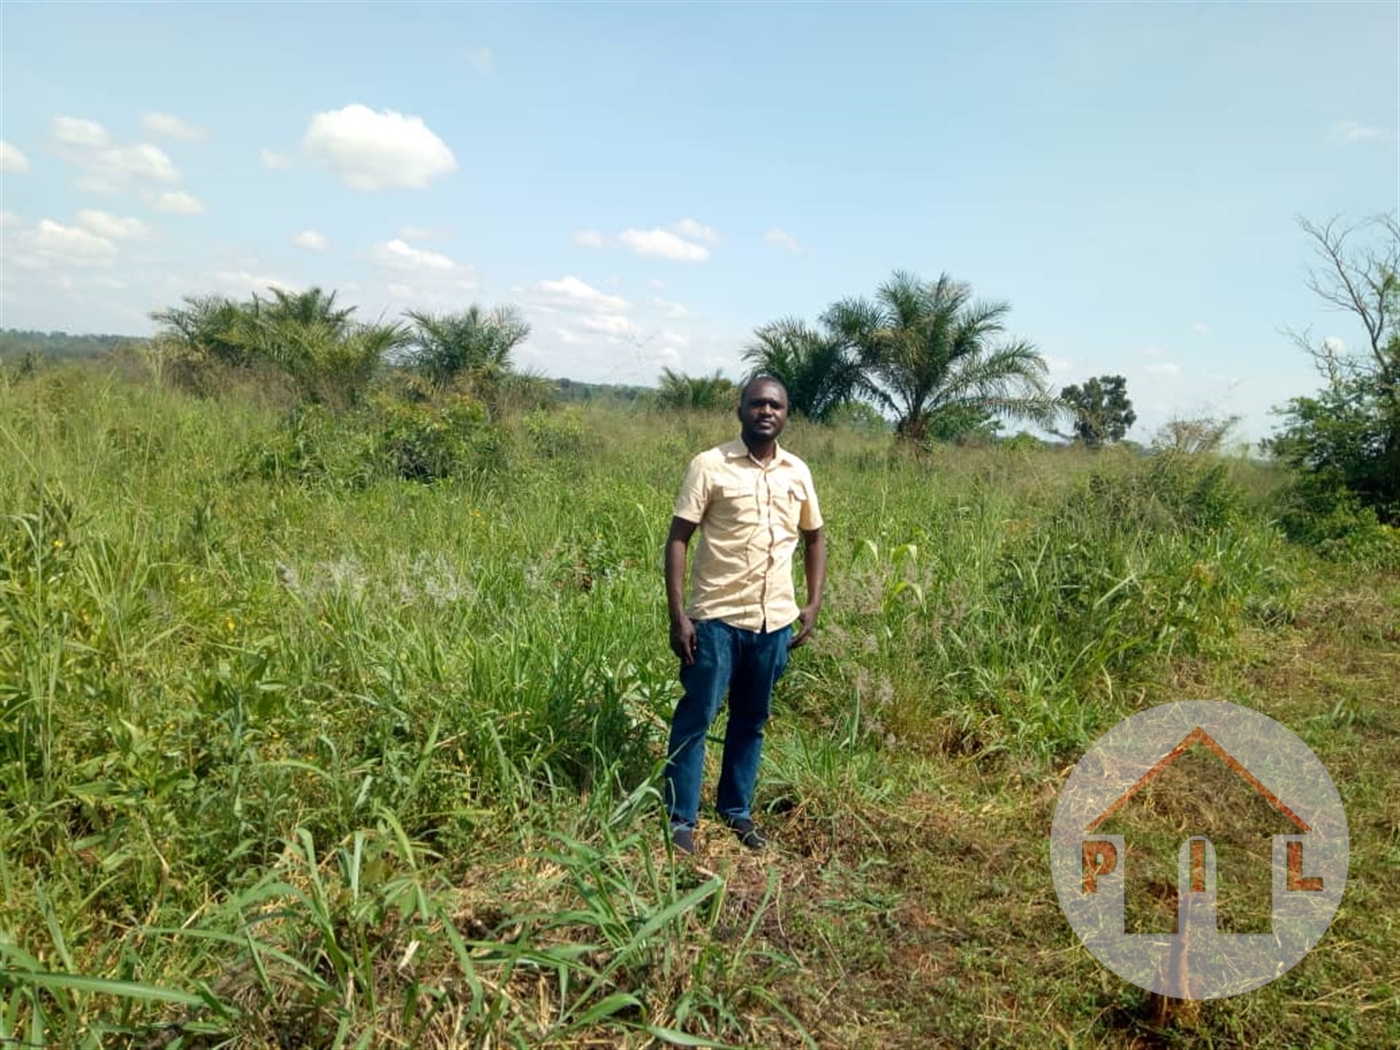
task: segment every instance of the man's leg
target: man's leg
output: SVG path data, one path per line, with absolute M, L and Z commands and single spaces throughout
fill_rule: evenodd
M 739 646 L 740 653 L 733 677 L 729 701 L 729 713 L 717 799 L 717 808 L 722 819 L 733 825 L 751 821 L 751 803 L 761 756 L 764 726 L 769 718 L 772 688 L 786 669 L 791 627 L 764 634 L 745 633 Z
M 696 826 L 703 773 L 706 735 L 729 685 L 735 657 L 734 630 L 719 621 L 696 621 L 697 645 L 694 664 L 681 667 L 680 678 L 685 691 L 675 710 L 671 727 L 666 770 L 666 803 L 672 827 L 692 828 Z

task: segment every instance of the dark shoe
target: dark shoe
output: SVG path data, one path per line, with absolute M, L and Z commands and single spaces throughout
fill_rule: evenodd
M 745 819 L 727 822 L 729 827 L 736 835 L 742 845 L 751 850 L 763 850 L 767 845 L 767 839 L 757 828 L 752 820 Z
M 694 856 L 695 848 L 692 829 L 681 826 L 671 828 L 670 836 L 671 842 L 676 852 Z

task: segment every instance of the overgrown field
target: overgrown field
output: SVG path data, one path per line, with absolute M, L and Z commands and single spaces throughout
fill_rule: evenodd
M 733 419 L 575 408 L 526 412 L 494 425 L 471 415 L 425 421 L 412 407 L 348 417 L 278 411 L 253 397 L 200 400 L 89 368 L 47 369 L 0 394 L 0 1046 L 998 1046 L 1379 1046 L 1400 1044 L 1400 581 L 1327 562 L 1284 542 L 1269 522 L 1277 476 L 1250 463 L 993 447 L 909 457 L 878 435 L 792 424 L 784 441 L 811 464 L 828 521 L 831 578 L 818 636 L 781 683 L 757 800 L 775 847 L 754 857 L 709 824 L 696 863 L 668 856 L 656 779 L 677 682 L 667 640 L 659 551 L 687 457 L 734 432 Z M 1058 909 L 1047 858 L 1057 788 L 1084 749 L 1126 714 L 1160 702 L 1214 698 L 1255 706 L 1297 731 L 1329 768 L 1347 807 L 1352 841 L 1351 881 L 1335 923 L 1311 956 L 1264 990 L 1190 1010 L 1159 1010 L 1083 950 Z

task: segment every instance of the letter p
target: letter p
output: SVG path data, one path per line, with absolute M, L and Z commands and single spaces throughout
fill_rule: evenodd
M 1117 855 L 1116 848 L 1112 842 L 1101 840 L 1088 840 L 1083 842 L 1082 850 L 1083 862 L 1083 893 L 1097 893 L 1097 876 L 1110 874 L 1116 869 Z

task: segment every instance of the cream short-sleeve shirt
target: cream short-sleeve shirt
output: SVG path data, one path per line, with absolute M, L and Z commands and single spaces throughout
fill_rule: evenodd
M 691 597 L 685 613 L 693 620 L 717 619 L 737 628 L 755 631 L 776 631 L 796 621 L 799 610 L 794 591 L 792 561 L 801 532 L 820 528 L 823 522 L 809 468 L 801 459 L 779 447 L 766 467 L 752 458 L 742 440 L 737 439 L 698 454 L 691 460 L 674 509 L 675 516 L 699 525 L 701 534 L 691 573 Z

